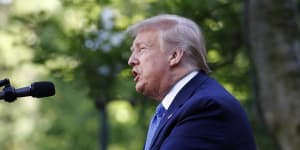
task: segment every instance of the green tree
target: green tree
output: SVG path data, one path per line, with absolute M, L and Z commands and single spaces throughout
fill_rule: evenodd
M 299 101 L 300 93 L 300 54 L 299 29 L 298 18 L 299 12 L 296 7 L 295 2 L 291 0 L 285 1 L 279 0 L 270 2 L 263 0 L 253 0 L 247 2 L 249 26 L 248 34 L 252 57 L 257 77 L 257 89 L 258 107 L 267 127 L 270 131 L 274 138 L 279 144 L 281 149 L 288 150 L 294 150 L 300 148 L 299 117 L 300 112 L 298 108 L 300 105 Z
M 149 0 L 139 1 L 131 0 L 127 1 L 105 0 L 101 1 L 93 0 L 56 0 L 46 1 L 34 0 L 28 1 L 16 0 L 8 4 L 0 4 L 0 16 L 1 20 L 0 27 L 0 77 L 11 77 L 13 85 L 23 85 L 35 80 L 50 80 L 55 83 L 57 92 L 56 96 L 44 101 L 17 101 L 14 105 L 3 103 L 0 107 L 4 112 L 0 116 L 0 122 L 3 126 L 3 133 L 0 137 L 1 149 L 44 149 L 100 149 L 122 150 L 128 149 L 137 150 L 142 148 L 149 120 L 154 110 L 153 102 L 136 93 L 134 87 L 127 62 L 131 40 L 123 33 L 127 26 L 141 19 L 161 13 L 171 13 L 181 15 L 195 20 L 201 27 L 204 33 L 208 50 L 208 59 L 213 71 L 211 75 L 223 83 L 227 89 L 233 93 L 247 109 L 260 149 L 274 149 L 273 144 L 257 116 L 256 111 L 255 98 L 251 92 L 252 88 L 251 73 L 251 65 L 248 52 L 243 40 L 244 34 L 243 21 L 243 1 L 239 0 L 228 1 L 224 0 L 203 0 L 199 1 L 185 0 Z M 23 132 L 15 129 L 27 127 L 31 121 L 32 127 Z M 19 123 L 20 119 L 27 121 L 23 125 Z M 21 112 L 27 113 L 26 118 Z M 11 134 L 10 130 L 17 130 Z

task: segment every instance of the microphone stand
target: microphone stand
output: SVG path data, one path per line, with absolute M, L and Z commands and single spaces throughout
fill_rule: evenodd
M 3 101 L 10 102 L 14 102 L 16 99 L 17 98 L 15 94 L 15 88 L 10 85 L 10 83 L 9 79 L 5 78 L 6 79 L 0 80 L 0 87 L 4 86 L 3 90 L 4 91 L 0 93 L 0 100 L 3 99 L 5 100 Z

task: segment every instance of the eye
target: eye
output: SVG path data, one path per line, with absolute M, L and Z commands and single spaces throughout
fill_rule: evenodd
M 146 49 L 146 47 L 142 47 L 138 50 L 141 52 L 145 51 Z

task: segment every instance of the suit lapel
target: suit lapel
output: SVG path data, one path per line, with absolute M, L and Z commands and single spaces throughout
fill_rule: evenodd
M 208 76 L 203 72 L 202 71 L 198 71 L 200 72 L 186 84 L 179 92 L 176 96 L 172 103 L 166 112 L 166 113 L 163 117 L 153 137 L 152 146 L 156 141 L 158 136 L 162 129 L 166 124 L 173 116 L 176 112 L 190 97 L 194 93 L 195 89 L 199 87 Z

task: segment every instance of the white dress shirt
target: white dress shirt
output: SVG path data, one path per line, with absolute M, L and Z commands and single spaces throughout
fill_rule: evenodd
M 192 78 L 198 74 L 198 71 L 194 71 L 190 73 L 176 83 L 167 94 L 163 99 L 162 102 L 161 102 L 165 109 L 167 110 L 173 101 L 176 96 L 179 92 Z

